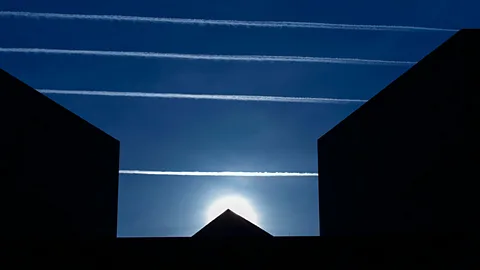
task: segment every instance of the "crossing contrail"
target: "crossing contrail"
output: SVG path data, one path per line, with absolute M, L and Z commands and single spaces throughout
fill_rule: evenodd
M 316 173 L 300 172 L 242 172 L 222 171 L 214 172 L 192 171 L 155 171 L 133 170 L 120 170 L 119 172 L 120 174 L 139 175 L 152 175 L 175 176 L 211 176 L 234 177 L 316 177 L 319 175 Z
M 45 54 L 74 55 L 112 56 L 121 57 L 132 57 L 149 58 L 172 59 L 204 60 L 235 61 L 275 62 L 301 62 L 322 63 L 339 64 L 362 65 L 382 65 L 405 66 L 410 66 L 415 64 L 417 62 L 405 61 L 383 60 L 379 60 L 352 58 L 309 57 L 301 56 L 281 56 L 259 55 L 218 55 L 196 54 L 169 53 L 120 51 L 81 50 L 61 49 L 37 48 L 0 48 L 0 53 L 22 53 Z
M 371 25 L 349 24 L 320 23 L 312 22 L 267 21 L 251 21 L 229 20 L 218 20 L 202 19 L 180 18 L 150 17 L 111 15 L 70 14 L 54 13 L 41 13 L 29 12 L 7 11 L 0 11 L 0 17 L 15 17 L 41 19 L 81 20 L 102 21 L 144 22 L 147 23 L 165 23 L 176 24 L 199 25 L 232 26 L 254 27 L 271 28 L 304 28 L 325 29 L 348 30 L 388 31 L 420 31 L 453 32 L 458 31 L 454 29 L 436 28 L 429 27 L 407 26 L 385 25 Z
M 270 96 L 237 95 L 198 94 L 161 93 L 130 92 L 99 91 L 85 90 L 70 90 L 48 89 L 37 89 L 40 93 L 47 94 L 74 95 L 100 96 L 119 97 L 159 98 L 164 99 L 184 99 L 207 100 L 239 101 L 273 102 L 298 103 L 324 103 L 335 104 L 358 103 L 364 103 L 368 100 L 358 99 L 348 99 L 326 98 L 298 97 Z

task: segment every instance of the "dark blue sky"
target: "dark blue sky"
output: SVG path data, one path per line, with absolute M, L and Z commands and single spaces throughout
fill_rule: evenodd
M 50 95 L 53 99 L 121 141 L 121 156 L 120 165 L 122 169 L 185 171 L 268 171 L 317 172 L 316 139 L 357 108 L 360 104 L 304 104 L 150 99 L 114 97 L 70 96 Z M 304 63 L 226 62 L 86 56 L 16 54 L 0 53 L 0 67 L 36 88 L 109 90 L 136 92 L 272 95 L 362 99 L 368 99 L 405 71 L 408 67 Z M 23 47 L 98 50 L 144 51 L 173 53 L 295 55 L 304 56 L 366 58 L 371 59 L 417 61 L 453 34 L 449 32 L 381 32 L 304 29 L 279 29 L 116 22 L 69 21 L 11 18 L 0 18 L 0 48 Z M 205 210 L 216 199 L 229 194 L 241 195 L 249 200 L 259 215 L 262 227 L 274 235 L 318 235 L 318 195 L 316 178 L 288 178 L 194 177 L 120 175 L 118 236 L 189 236 L 205 225 Z M 477 18 L 480 2 L 440 0 L 364 1 L 349 0 L 327 1 L 265 1 L 259 0 L 209 1 L 180 0 L 164 1 L 58 1 L 2 0 L 0 10 L 40 12 L 135 15 L 140 16 L 243 20 L 263 20 L 420 26 L 457 29 L 480 26 Z

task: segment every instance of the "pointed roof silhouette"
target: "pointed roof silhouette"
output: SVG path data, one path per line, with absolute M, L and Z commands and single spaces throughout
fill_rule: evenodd
M 229 209 L 228 209 L 220 215 L 205 226 L 195 234 L 191 237 L 271 237 L 273 236 L 249 221 L 238 215 Z

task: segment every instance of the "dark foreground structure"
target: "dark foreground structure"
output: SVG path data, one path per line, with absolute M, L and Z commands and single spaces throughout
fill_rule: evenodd
M 469 269 L 476 254 L 458 233 L 471 233 L 467 238 L 476 239 L 473 232 L 478 226 L 476 219 L 478 201 L 475 180 L 479 179 L 476 157 L 479 153 L 479 67 L 480 34 L 478 30 L 462 30 L 318 140 L 320 213 L 321 237 L 274 237 L 229 211 L 200 230 L 194 237 L 115 239 L 118 177 L 118 142 L 73 114 L 4 72 L 0 72 L 0 119 L 2 123 L 0 162 L 2 186 L 2 235 L 12 235 L 16 241 L 8 245 L 8 258 L 13 258 L 17 266 L 24 263 L 70 266 L 101 264 L 104 268 L 122 267 L 131 262 L 133 267 L 164 268 L 205 265 L 209 267 L 263 269 L 293 267 L 297 269 L 325 268 L 352 269 L 351 265 L 393 263 L 398 267 L 424 266 L 441 261 L 442 268 Z M 373 235 L 378 237 L 352 239 L 329 237 L 337 235 Z M 58 238 L 50 237 L 44 241 L 29 241 L 37 236 L 64 236 Z M 19 239 L 23 234 L 32 238 Z
M 69 238 L 73 237 L 86 238 L 116 238 L 119 158 L 119 141 L 118 141 L 4 71 L 0 69 L 0 108 L 1 136 L 0 166 L 3 202 L 0 207 L 2 219 L 1 226 L 4 237 L 35 239 Z
M 318 159 L 320 214 L 320 230 L 322 236 L 345 235 L 373 235 L 395 233 L 477 233 L 479 223 L 477 218 L 479 199 L 477 192 L 479 175 L 480 85 L 480 30 L 461 30 L 414 66 L 318 140 Z
M 227 209 L 227 210 L 209 223 L 195 234 L 192 237 L 196 238 L 229 237 L 269 238 L 273 236 L 249 221 L 238 215 L 231 210 Z

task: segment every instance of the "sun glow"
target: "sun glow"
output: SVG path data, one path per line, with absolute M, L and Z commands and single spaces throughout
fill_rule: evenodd
M 207 218 L 206 222 L 208 223 L 210 222 L 221 214 L 228 209 L 229 209 L 240 216 L 257 225 L 259 225 L 258 215 L 250 204 L 245 198 L 238 196 L 226 196 L 228 197 L 223 197 L 215 201 L 209 208 L 207 212 Z

